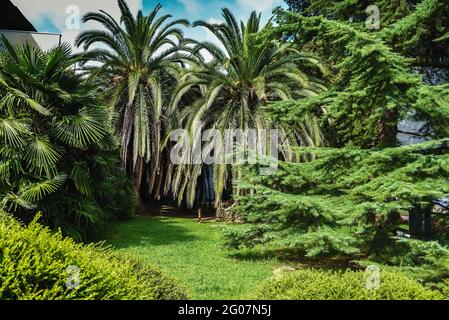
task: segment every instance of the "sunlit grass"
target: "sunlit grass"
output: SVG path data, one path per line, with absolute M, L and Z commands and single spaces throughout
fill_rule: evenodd
M 213 222 L 206 222 L 200 223 L 194 219 L 174 218 L 157 218 L 143 217 L 127 222 L 114 225 L 105 232 L 105 238 L 110 245 L 117 249 L 146 261 L 159 265 L 166 273 L 177 279 L 188 288 L 192 299 L 238 299 L 243 297 L 255 287 L 261 281 L 270 277 L 274 268 L 280 264 L 275 258 L 268 258 L 253 260 L 238 259 L 232 258 L 222 246 L 220 224 Z

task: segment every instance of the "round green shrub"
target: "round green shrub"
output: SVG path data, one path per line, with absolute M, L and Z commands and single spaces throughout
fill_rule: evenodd
M 417 282 L 408 278 L 400 273 L 384 272 L 380 272 L 380 286 L 376 289 L 366 289 L 366 276 L 364 272 L 347 271 L 345 272 L 333 272 L 310 269 L 303 270 L 292 272 L 277 280 L 273 279 L 262 283 L 250 297 L 251 299 L 272 300 L 438 300 L 442 299 L 441 293 L 427 289 Z
M 101 300 L 105 299 L 120 300 L 153 300 L 186 299 L 186 291 L 173 280 L 166 277 L 157 269 L 124 256 L 98 245 L 84 245 L 75 243 L 72 239 L 65 238 L 59 233 L 53 234 L 46 228 L 33 221 L 28 227 L 23 227 L 11 217 L 0 212 L 0 300 L 13 300 L 20 299 L 33 300 L 90 299 Z M 66 269 L 70 266 L 76 266 L 79 271 L 79 285 L 71 289 L 70 272 Z

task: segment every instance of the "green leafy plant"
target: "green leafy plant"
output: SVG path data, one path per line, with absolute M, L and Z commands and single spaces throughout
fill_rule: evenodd
M 133 209 L 133 198 L 131 186 L 118 164 L 117 143 L 108 123 L 106 109 L 102 106 L 97 89 L 87 82 L 74 68 L 76 63 L 82 58 L 78 55 L 73 55 L 68 44 L 64 44 L 47 52 L 26 45 L 22 47 L 13 47 L 4 37 L 0 46 L 0 207 L 12 212 L 24 222 L 32 221 L 35 212 L 41 211 L 45 222 L 54 229 L 61 228 L 64 234 L 68 234 L 79 240 L 93 237 L 98 227 L 106 221 L 129 216 Z
M 371 259 L 360 261 L 361 266 L 376 265 L 382 265 L 383 269 L 391 271 L 398 271 L 428 286 L 439 289 L 444 288 L 449 276 L 449 248 L 436 241 L 424 241 L 416 239 L 398 238 L 394 247 L 386 249 L 382 256 Z
M 438 300 L 442 299 L 442 295 L 438 292 L 427 289 L 417 282 L 408 278 L 400 273 L 380 272 L 379 283 L 379 288 L 368 289 L 366 285 L 368 275 L 364 272 L 357 271 L 333 272 L 309 269 L 296 271 L 286 275 L 282 278 L 278 280 L 269 280 L 259 286 L 250 297 L 253 299 L 286 300 Z
M 61 233 L 53 233 L 39 224 L 35 220 L 25 228 L 7 214 L 0 212 L 0 300 L 108 300 L 153 300 L 186 299 L 186 292 L 176 282 L 162 274 L 157 268 L 142 263 L 98 245 L 87 245 L 76 244 L 72 239 L 63 237 Z M 70 287 L 66 285 L 70 280 L 67 270 L 69 266 L 77 266 L 79 273 L 79 281 L 73 281 L 74 287 Z
M 314 155 L 314 160 L 302 163 L 280 162 L 278 171 L 270 176 L 259 176 L 257 168 L 251 167 L 245 172 L 244 179 L 238 183 L 242 189 L 248 190 L 248 196 L 238 197 L 238 205 L 233 209 L 249 226 L 243 230 L 234 230 L 228 234 L 229 242 L 232 246 L 240 248 L 269 242 L 281 248 L 290 248 L 301 249 L 308 256 L 351 255 L 360 254 L 370 255 L 382 254 L 385 249 L 396 246 L 394 239 L 402 222 L 401 215 L 414 211 L 425 212 L 430 209 L 449 192 L 446 181 L 449 175 L 447 160 L 449 148 L 447 139 L 404 147 L 363 150 L 355 148 L 300 148 L 300 154 Z

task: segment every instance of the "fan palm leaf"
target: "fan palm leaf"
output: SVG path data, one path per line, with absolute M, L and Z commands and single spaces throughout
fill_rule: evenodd
M 64 44 L 47 52 L 28 45 L 14 48 L 4 37 L 0 45 L 0 206 L 18 217 L 25 222 L 31 221 L 36 212 L 42 212 L 43 220 L 52 228 L 62 228 L 64 234 L 73 236 L 79 240 L 95 231 L 97 226 L 125 206 L 116 205 L 115 208 L 105 206 L 111 203 L 127 203 L 120 194 L 126 193 L 126 179 L 118 169 L 111 168 L 118 165 L 113 156 L 117 150 L 116 139 L 110 126 L 111 121 L 100 101 L 97 88 L 74 69 L 75 63 L 81 61 L 81 55 L 72 55 L 70 45 Z M 106 181 L 114 179 L 115 184 L 124 186 L 123 190 L 110 189 Z M 97 160 L 100 156 L 109 160 L 98 165 Z M 102 192 L 108 190 L 107 196 Z

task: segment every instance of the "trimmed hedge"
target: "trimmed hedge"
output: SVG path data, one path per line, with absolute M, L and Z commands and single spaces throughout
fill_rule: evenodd
M 309 269 L 291 272 L 278 280 L 269 280 L 261 284 L 249 298 L 251 299 L 272 300 L 438 300 L 442 299 L 442 295 L 438 292 L 427 289 L 417 282 L 399 273 L 385 272 L 381 272 L 380 277 L 380 287 L 377 289 L 366 289 L 366 283 L 365 272 L 359 272 L 350 271 L 342 272 L 332 272 Z
M 63 237 L 60 233 L 53 234 L 46 228 L 33 221 L 28 227 L 23 227 L 10 216 L 0 212 L 0 300 L 13 300 L 20 299 L 33 300 L 90 299 L 101 300 L 106 299 L 123 300 L 186 299 L 186 291 L 173 280 L 166 277 L 157 269 L 117 254 L 109 249 L 94 245 L 83 245 L 75 243 L 72 239 Z M 79 286 L 73 289 L 67 287 L 68 276 L 67 269 L 71 265 L 79 267 Z

